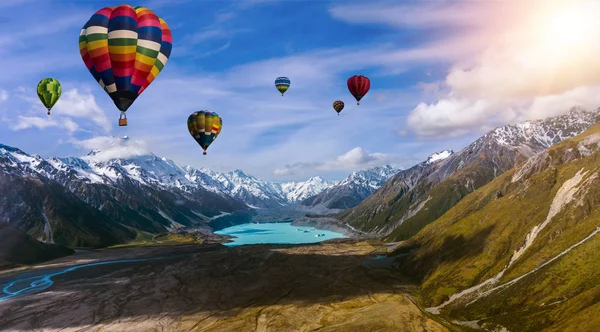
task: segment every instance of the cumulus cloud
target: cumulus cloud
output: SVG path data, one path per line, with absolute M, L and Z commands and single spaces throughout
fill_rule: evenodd
M 19 116 L 16 122 L 9 127 L 15 131 L 26 129 L 33 128 L 43 129 L 51 127 L 58 127 L 67 130 L 67 132 L 72 133 L 80 127 L 76 123 L 71 120 L 67 118 L 59 121 L 52 119 L 33 116 Z
M 406 122 L 418 136 L 435 138 L 460 136 L 478 129 L 488 128 L 512 122 L 547 117 L 567 112 L 572 106 L 582 106 L 592 110 L 600 105 L 599 89 L 600 85 L 600 46 L 596 42 L 600 36 L 600 26 L 591 13 L 600 11 L 600 3 L 569 2 L 569 6 L 562 7 L 563 3 L 549 2 L 523 9 L 520 20 L 513 20 L 499 32 L 487 32 L 490 40 L 485 50 L 454 64 L 442 85 L 444 91 L 436 90 L 437 101 L 430 103 L 420 103 L 413 109 Z
M 112 136 L 100 136 L 84 140 L 70 140 L 73 144 L 87 150 L 93 151 L 94 153 L 82 158 L 98 162 L 106 161 L 117 158 L 128 158 L 138 156 L 151 154 L 145 141 L 141 140 L 133 140 L 126 136 L 120 138 Z
M 96 124 L 106 132 L 110 131 L 111 125 L 105 113 L 96 102 L 94 95 L 90 92 L 81 92 L 77 89 L 71 89 L 63 92 L 59 100 L 52 110 L 53 114 L 60 116 L 66 116 L 76 118 L 84 118 Z
M 350 170 L 359 169 L 386 164 L 392 160 L 389 155 L 381 153 L 372 153 L 360 147 L 357 147 L 331 160 L 320 162 L 307 163 L 301 162 L 287 165 L 283 168 L 277 169 L 273 171 L 273 174 L 282 176 L 291 175 L 302 174 L 304 171 L 312 169 L 323 170 Z

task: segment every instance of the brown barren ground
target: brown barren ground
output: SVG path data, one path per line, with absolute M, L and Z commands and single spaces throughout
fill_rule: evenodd
M 6 271 L 0 275 L 0 287 L 12 280 L 68 266 L 96 261 L 150 257 L 165 257 L 161 259 L 132 263 L 121 263 L 82 268 L 53 278 L 54 284 L 41 293 L 12 298 L 0 303 L 0 330 L 87 331 L 355 331 L 449 331 L 444 327 L 427 316 L 411 301 L 410 292 L 412 287 L 391 270 L 366 268 L 362 264 L 377 248 L 366 242 L 343 241 L 309 245 L 260 245 L 229 248 L 219 245 L 195 245 L 160 247 L 121 248 L 81 253 L 47 263 L 25 271 Z

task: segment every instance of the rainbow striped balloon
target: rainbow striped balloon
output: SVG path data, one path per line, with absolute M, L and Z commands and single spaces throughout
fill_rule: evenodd
M 94 14 L 82 28 L 79 38 L 80 54 L 86 66 L 92 75 L 100 85 L 110 96 L 119 110 L 124 113 L 158 75 L 166 65 L 172 49 L 172 33 L 166 22 L 149 9 L 144 7 L 133 7 L 129 5 L 102 8 Z

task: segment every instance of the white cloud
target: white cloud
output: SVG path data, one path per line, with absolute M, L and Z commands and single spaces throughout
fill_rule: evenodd
M 350 4 L 335 5 L 329 9 L 332 17 L 348 22 L 357 23 L 382 23 L 402 28 L 409 27 L 423 28 L 442 27 L 450 25 L 457 26 L 481 26 L 490 22 L 486 19 L 494 12 L 492 6 L 479 6 L 474 2 L 470 1 L 456 3 L 444 4 L 437 2 L 433 2 L 414 4 L 404 4 L 390 5 L 386 3 Z
M 105 113 L 96 102 L 94 95 L 89 92 L 82 93 L 77 90 L 79 89 L 71 89 L 63 92 L 59 100 L 52 109 L 52 113 L 58 116 L 67 116 L 75 118 L 83 118 L 92 122 L 100 126 L 105 132 L 109 132 L 111 128 L 111 125 Z
M 8 100 L 9 96 L 8 92 L 5 90 L 1 90 L 0 93 L 0 101 L 4 102 Z
M 433 89 L 439 100 L 432 103 L 420 103 L 407 118 L 407 123 L 417 135 L 424 137 L 452 137 L 512 122 L 546 117 L 564 113 L 577 104 L 592 110 L 600 105 L 599 89 L 600 85 L 600 45 L 596 42 L 600 37 L 600 25 L 592 14 L 600 10 L 600 3 L 564 2 L 549 2 L 538 2 L 536 6 L 523 7 L 517 19 L 512 19 L 500 30 L 493 32 L 488 31 L 488 41 L 486 49 L 452 66 L 443 84 L 444 93 Z
M 57 127 L 65 129 L 68 133 L 72 133 L 77 130 L 79 126 L 71 120 L 67 118 L 61 120 L 63 121 L 58 121 L 53 118 L 45 118 L 33 116 L 19 116 L 17 121 L 10 126 L 11 129 L 15 131 L 33 128 L 43 129 L 51 127 Z
M 202 58 L 210 56 L 221 52 L 224 51 L 230 47 L 231 43 L 229 41 L 217 48 L 203 53 L 198 54 L 194 57 L 198 58 Z
M 283 168 L 273 170 L 273 174 L 283 176 L 290 175 L 303 174 L 305 171 L 314 169 L 319 170 L 352 170 L 366 168 L 385 164 L 390 162 L 391 159 L 389 155 L 381 153 L 372 153 L 360 147 L 357 147 L 331 160 L 323 162 L 319 162 L 305 163 L 301 162 L 287 165 Z
M 94 161 L 99 162 L 117 158 L 128 158 L 136 156 L 146 155 L 150 154 L 146 141 L 140 140 L 132 140 L 126 136 L 121 138 L 110 136 L 100 136 L 79 141 L 72 138 L 71 142 L 75 145 L 87 150 L 95 151 L 96 153 L 92 155 L 83 157 L 83 158 Z

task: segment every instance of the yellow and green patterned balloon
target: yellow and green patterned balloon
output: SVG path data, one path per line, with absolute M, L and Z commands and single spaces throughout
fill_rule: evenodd
M 60 83 L 56 79 L 52 78 L 43 78 L 39 83 L 37 87 L 37 93 L 39 98 L 44 105 L 48 110 L 48 115 L 50 115 L 50 110 L 56 103 L 61 96 L 62 90 Z
M 220 133 L 222 128 L 222 119 L 217 113 L 206 110 L 200 110 L 202 111 L 195 112 L 190 115 L 187 122 L 189 132 L 197 143 L 201 146 L 204 151 L 203 154 L 206 155 L 206 150 L 217 137 Z

